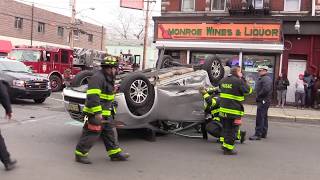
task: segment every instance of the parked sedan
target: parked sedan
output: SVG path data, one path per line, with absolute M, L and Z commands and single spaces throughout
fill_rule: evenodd
M 0 58 L 0 80 L 4 81 L 7 86 L 9 93 L 11 99 L 33 99 L 37 103 L 43 103 L 46 99 L 46 98 L 50 96 L 51 92 L 50 83 L 49 85 L 49 80 L 44 77 L 37 75 L 33 74 L 27 66 L 21 62 L 17 61 L 10 60 L 5 58 Z

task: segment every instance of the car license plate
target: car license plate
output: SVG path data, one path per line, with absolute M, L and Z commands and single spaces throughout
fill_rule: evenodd
M 71 103 L 68 105 L 68 109 L 69 111 L 80 112 L 80 109 L 78 104 L 75 104 Z

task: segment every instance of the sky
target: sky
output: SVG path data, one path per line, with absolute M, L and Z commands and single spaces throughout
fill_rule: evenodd
M 109 38 L 117 33 L 114 27 L 119 23 L 119 14 L 126 19 L 130 20 L 132 28 L 135 29 L 134 27 L 139 27 L 139 25 L 144 23 L 145 15 L 145 11 L 129 9 L 120 7 L 120 0 L 76 0 L 76 9 L 79 14 L 77 14 L 77 18 L 91 23 L 106 27 L 107 31 L 107 36 L 109 33 Z M 64 15 L 71 16 L 70 0 L 15 0 L 21 2 L 28 4 L 35 3 L 35 6 Z M 161 0 L 156 0 L 157 2 L 151 4 L 152 16 L 159 16 L 161 7 Z M 152 36 L 153 31 L 151 29 L 149 32 L 149 36 Z M 95 8 L 95 10 L 87 10 L 90 8 Z M 151 21 L 150 26 L 152 26 L 152 19 Z

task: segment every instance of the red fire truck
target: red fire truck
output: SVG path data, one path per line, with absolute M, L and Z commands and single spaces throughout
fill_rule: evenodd
M 46 46 L 17 46 L 9 53 L 8 58 L 15 60 L 21 61 L 32 69 L 34 73 L 40 74 L 46 77 L 50 80 L 52 91 L 57 91 L 61 90 L 65 80 L 78 73 L 82 69 L 73 67 L 73 50 L 68 48 L 62 48 Z

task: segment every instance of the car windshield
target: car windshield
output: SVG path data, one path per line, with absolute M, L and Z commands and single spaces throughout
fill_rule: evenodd
M 18 72 L 20 72 L 25 73 L 30 72 L 28 67 L 24 64 L 20 62 L 12 60 L 0 60 L 0 71 Z
M 40 60 L 41 53 L 39 52 L 41 51 L 33 50 L 27 50 L 15 49 L 17 50 L 13 50 L 9 53 L 8 57 L 11 59 L 14 59 L 20 61 L 36 62 Z

